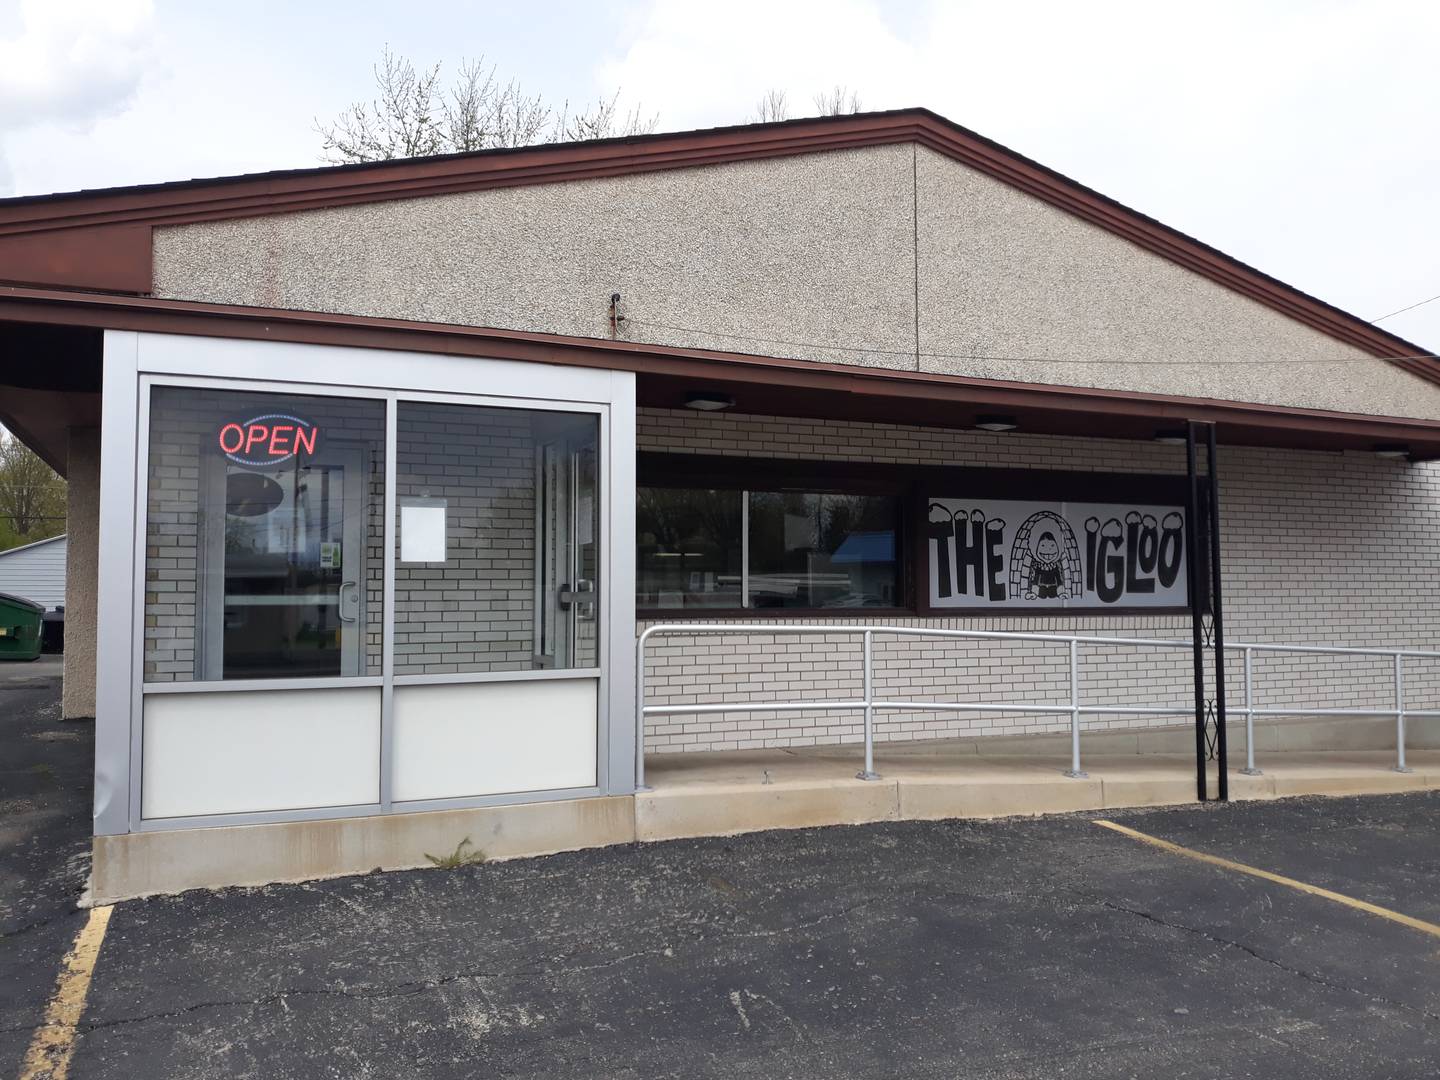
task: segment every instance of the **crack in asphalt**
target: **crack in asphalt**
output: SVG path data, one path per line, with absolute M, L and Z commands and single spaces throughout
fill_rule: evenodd
M 80 908 L 71 908 L 17 927 L 13 929 L 0 931 L 0 941 L 8 942 L 20 936 L 68 918 L 83 918 L 85 913 Z
M 1440 1015 L 1402 1001 L 1385 997 L 1344 983 L 1329 979 L 1317 973 L 1290 966 L 1243 943 L 1200 928 L 1170 921 L 1152 913 L 1099 898 L 1099 903 L 1105 908 L 1138 917 L 1157 925 L 1199 936 L 1222 946 L 1239 950 L 1253 958 L 1287 973 L 1328 988 L 1339 990 L 1362 997 L 1373 1003 L 1384 1005 L 1417 1015 L 1433 1022 L 1440 1022 Z
M 181 1008 L 137 1016 L 87 1021 L 80 1026 L 83 1031 L 90 1032 L 179 1017 L 203 1010 L 265 1006 L 300 997 L 332 996 L 371 1001 L 412 996 L 464 981 L 490 979 L 537 977 L 594 972 L 654 956 L 674 956 L 674 945 L 664 943 L 654 948 L 636 951 L 591 964 L 571 964 L 572 956 L 510 970 L 473 969 L 430 979 L 403 981 L 391 984 L 364 984 L 353 987 L 287 988 L 257 997 L 199 1002 Z M 803 931 L 846 916 L 879 901 L 868 899 L 790 926 L 773 929 L 724 933 L 717 936 L 729 939 L 771 938 Z M 43 1023 L 0 1028 L 0 1034 L 30 1031 L 43 1027 Z M 704 940 L 706 935 L 701 933 L 694 940 Z

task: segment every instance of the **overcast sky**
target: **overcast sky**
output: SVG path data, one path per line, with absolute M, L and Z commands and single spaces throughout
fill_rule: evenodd
M 765 90 L 778 87 L 803 106 L 821 89 L 841 82 L 858 92 L 866 109 L 924 105 L 1359 316 L 1373 318 L 1440 293 L 1440 80 L 1435 77 L 1440 5 L 1430 0 L 1208 0 L 1204 3 L 932 2 L 869 3 L 862 0 L 637 0 L 633 3 L 284 2 L 212 3 L 184 0 L 0 0 L 0 194 L 31 194 L 319 164 L 314 118 L 329 118 L 370 90 L 370 66 L 386 43 L 417 61 L 455 63 L 482 53 L 527 87 L 555 99 L 589 100 L 613 90 L 659 114 L 662 131 L 744 122 Z M 1384 322 L 1384 326 L 1440 352 L 1439 301 Z

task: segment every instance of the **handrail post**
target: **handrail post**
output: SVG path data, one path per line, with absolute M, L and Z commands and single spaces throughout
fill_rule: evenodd
M 1246 644 L 1244 651 L 1245 706 L 1246 722 L 1246 766 L 1241 770 L 1243 774 L 1254 776 L 1262 775 L 1262 771 L 1257 768 L 1255 762 L 1254 712 L 1255 703 L 1252 688 L 1253 682 L 1252 647 Z
M 1069 642 L 1069 664 L 1071 720 L 1071 768 L 1064 773 L 1067 777 L 1080 779 L 1088 778 L 1088 774 L 1082 770 L 1080 758 L 1080 711 L 1078 669 L 1079 657 L 1077 640 L 1072 637 Z
M 654 789 L 645 783 L 645 764 L 644 757 L 645 735 L 645 647 L 650 630 L 648 629 L 640 634 L 637 649 L 635 720 L 636 725 L 635 740 L 635 792 L 650 791 Z
M 1405 719 L 1403 673 L 1403 653 L 1396 651 L 1394 658 L 1394 688 L 1397 728 L 1397 759 L 1393 770 L 1400 773 L 1408 773 L 1414 771 L 1406 765 L 1405 752 Z
M 857 778 L 866 781 L 874 781 L 882 778 L 874 769 L 873 678 L 872 643 L 873 631 L 867 628 L 863 634 L 863 675 L 865 760 L 863 769 L 857 774 Z

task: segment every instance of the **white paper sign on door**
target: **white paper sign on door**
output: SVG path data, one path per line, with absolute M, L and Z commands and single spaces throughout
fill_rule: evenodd
M 444 499 L 402 499 L 400 503 L 400 562 L 445 562 L 447 558 L 446 533 L 447 504 Z

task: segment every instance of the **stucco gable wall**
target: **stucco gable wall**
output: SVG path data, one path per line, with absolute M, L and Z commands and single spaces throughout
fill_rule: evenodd
M 593 337 L 609 337 L 608 297 L 621 293 L 625 337 L 634 340 L 841 363 L 1440 420 L 1439 388 L 939 153 L 907 143 L 635 175 L 476 192 L 156 229 L 155 292 L 162 297 L 421 320 Z
M 885 146 L 620 177 L 505 189 L 157 229 L 155 243 L 156 293 L 164 297 L 391 317 L 608 338 L 608 299 L 620 292 L 627 336 L 637 340 L 884 366 L 914 366 L 914 241 L 912 152 L 909 146 Z M 874 341 L 898 343 L 900 357 L 862 357 L 851 351 L 783 346 L 770 338 L 842 346 Z
M 1023 381 L 1110 388 L 1407 417 L 1440 418 L 1440 388 L 1091 224 L 923 147 L 916 160 L 921 360 L 923 370 Z M 1119 358 L 1142 362 L 1104 363 Z

